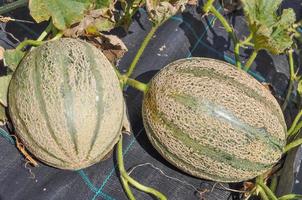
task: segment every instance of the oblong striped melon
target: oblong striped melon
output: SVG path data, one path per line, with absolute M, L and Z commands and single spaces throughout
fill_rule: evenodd
M 281 110 L 277 102 L 267 89 L 252 77 L 243 71 L 235 69 L 231 64 L 208 58 L 190 58 L 176 61 L 163 68 L 151 81 L 143 102 L 143 118 L 146 132 L 151 142 L 163 157 L 183 171 L 198 177 L 223 182 L 237 182 L 250 179 L 270 169 L 279 159 L 286 141 L 286 124 Z
M 122 92 L 117 77 L 111 64 L 101 52 L 95 47 L 86 42 L 75 39 L 60 39 L 55 41 L 47 42 L 29 52 L 19 65 L 13 76 L 9 89 L 9 112 L 17 134 L 31 153 L 44 162 L 57 168 L 74 170 L 87 167 L 99 161 L 109 152 L 118 141 L 125 118 L 124 114 L 125 108 Z

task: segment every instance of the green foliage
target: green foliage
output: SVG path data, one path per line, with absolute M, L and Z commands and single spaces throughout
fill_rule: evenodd
M 31 16 L 39 23 L 40 22 L 49 20 L 51 18 L 52 22 L 56 28 L 60 30 L 64 30 L 68 28 L 72 25 L 81 21 L 89 10 L 96 9 L 102 9 L 110 7 L 113 1 L 109 0 L 55 0 L 51 1 L 47 0 L 32 0 L 28 2 Z
M 7 98 L 8 88 L 10 81 L 12 77 L 12 75 L 7 75 L 5 76 L 1 76 L 0 79 L 0 102 L 3 106 L 7 106 Z
M 22 51 L 17 49 L 8 49 L 10 50 L 5 50 L 4 55 L 4 62 L 6 66 L 7 66 L 13 71 L 15 70 L 24 56 L 25 54 L 26 53 Z
M 1 126 L 6 123 L 7 119 L 6 112 L 5 111 L 5 107 L 4 106 L 0 104 L 0 126 Z
M 142 6 L 145 2 L 145 0 L 132 0 L 128 2 L 127 0 L 120 0 L 121 5 L 123 12 L 123 13 L 118 23 L 127 31 L 132 21 L 132 16 L 136 13 L 140 6 Z
M 293 39 L 289 30 L 293 25 L 296 20 L 295 14 L 293 9 L 285 9 L 280 16 L 277 15 L 277 11 L 282 0 L 242 0 L 243 5 L 245 13 L 249 26 L 251 32 L 252 32 L 256 50 L 265 49 L 274 54 L 281 54 L 287 49 L 291 47 L 293 43 Z
M 84 17 L 84 13 L 88 8 L 90 4 L 91 3 L 87 0 L 88 1 L 80 0 L 55 0 L 51 1 L 47 0 L 33 0 L 29 1 L 29 7 L 31 16 L 39 23 L 40 22 L 48 20 L 51 18 L 54 25 L 54 26 L 60 30 L 63 30 L 75 23 L 80 21 Z

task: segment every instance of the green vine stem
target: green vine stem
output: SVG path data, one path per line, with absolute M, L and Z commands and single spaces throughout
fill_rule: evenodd
M 138 90 L 144 92 L 142 93 L 146 93 L 147 89 L 148 89 L 148 85 L 138 81 L 134 79 L 129 78 L 126 80 L 126 84 L 131 86 Z
M 295 200 L 302 199 L 302 195 L 294 194 L 287 194 L 289 195 L 285 195 L 283 196 L 278 198 L 278 200 Z
M 62 36 L 63 38 L 64 33 L 61 31 L 57 33 L 50 41 L 53 41 L 61 38 Z
M 257 189 L 259 192 L 260 196 L 262 200 L 270 200 L 263 189 L 261 188 L 263 187 L 258 186 Z
M 271 179 L 270 188 L 271 191 L 274 192 L 276 191 L 278 181 L 277 180 L 277 175 L 273 175 Z
M 24 40 L 26 41 L 22 41 L 16 48 L 16 50 L 20 50 L 20 51 L 25 47 L 29 45 L 34 46 L 38 46 L 42 44 L 43 43 L 42 41 L 32 40 Z
M 286 135 L 290 136 L 294 134 L 295 132 L 296 130 L 297 132 L 297 127 L 299 127 L 299 125 L 302 126 L 301 122 L 298 124 L 299 121 L 302 116 L 302 110 L 300 110 L 298 114 L 296 116 L 290 128 L 287 132 L 288 134 Z
M 121 181 L 123 185 L 123 187 L 127 195 L 130 200 L 135 200 L 135 197 L 130 188 L 128 183 L 124 177 L 123 176 L 119 177 L 121 178 Z
M 256 58 L 258 54 L 258 51 L 255 49 L 246 63 L 245 66 L 244 70 L 247 71 L 248 71 Z
M 2 15 L 6 13 L 21 7 L 25 7 L 28 3 L 28 0 L 17 0 L 17 1 L 7 4 L 1 7 L 0 8 L 0 15 Z
M 22 51 L 23 49 L 24 48 L 29 45 L 34 46 L 39 46 L 44 43 L 42 42 L 44 41 L 36 40 L 25 40 L 21 42 L 16 48 L 16 50 L 18 50 Z M 57 40 L 58 39 L 62 37 L 63 36 L 63 32 L 58 32 L 60 33 L 57 33 L 55 37 L 50 40 L 51 41 Z M 40 38 L 41 40 L 42 36 L 41 39 L 39 36 L 38 40 Z
M 302 144 L 302 138 L 298 139 L 297 139 L 290 143 L 286 145 L 283 151 L 283 153 L 286 153 L 292 149 Z
M 302 122 L 299 122 L 293 131 L 290 136 L 294 136 L 299 132 L 302 127 Z
M 238 55 L 239 55 L 240 52 L 240 45 L 238 42 L 235 46 L 234 51 L 235 55 Z M 239 56 L 238 57 L 238 59 L 236 59 L 236 63 L 237 69 L 241 69 L 242 68 L 241 64 L 239 60 Z
M 244 47 L 245 45 L 254 46 L 254 44 L 249 41 L 251 41 L 253 37 L 253 33 L 249 33 L 251 34 L 243 41 L 238 42 L 239 46 Z
M 45 38 L 49 33 L 52 29 L 53 26 L 51 21 L 46 28 L 37 39 L 37 41 L 43 41 Z
M 152 37 L 160 25 L 156 25 L 152 26 L 152 27 L 150 31 L 145 38 L 139 49 L 132 62 L 126 74 L 124 75 L 128 78 L 130 77 L 134 70 L 138 62 L 146 47 L 149 43 L 152 38 Z
M 207 14 L 210 10 L 212 6 L 213 8 L 213 4 L 215 0 L 209 0 L 204 4 L 203 9 L 203 11 Z
M 275 195 L 265 183 L 264 184 L 263 178 L 262 176 L 258 176 L 256 179 L 256 183 L 258 186 L 258 187 L 262 188 L 265 193 L 270 200 L 278 200 L 278 199 Z
M 238 62 L 236 62 L 236 65 L 238 69 L 241 69 L 242 66 L 241 65 L 240 61 L 239 61 L 240 47 L 245 47 L 245 45 L 251 45 L 249 46 L 254 45 L 250 43 L 251 40 L 253 36 L 252 32 L 244 41 L 241 41 L 236 43 L 234 51 L 235 55 L 238 55 Z
M 135 198 L 129 187 L 129 183 L 133 186 L 142 191 L 153 195 L 159 199 L 160 200 L 167 200 L 167 198 L 161 193 L 153 188 L 147 187 L 141 184 L 128 175 L 127 171 L 125 169 L 123 160 L 122 147 L 122 137 L 121 135 L 117 148 L 117 156 L 118 168 L 120 173 L 120 177 L 124 188 L 130 200 L 135 200 Z
M 213 6 L 214 0 L 211 0 L 207 1 L 203 8 L 204 12 L 206 13 L 210 12 L 214 14 L 224 27 L 226 31 L 229 35 L 233 41 L 234 45 L 234 49 L 236 64 L 237 68 L 241 68 L 241 63 L 239 57 L 239 48 L 237 45 L 238 41 L 233 29 L 231 26 L 221 13 Z
M 211 12 L 217 17 L 224 27 L 229 35 L 231 36 L 232 40 L 236 43 L 237 43 L 237 39 L 234 33 L 233 29 L 228 22 L 220 12 L 212 5 L 210 8 L 210 12 Z
M 293 51 L 294 50 L 291 50 L 293 49 L 289 50 L 288 54 L 289 58 L 290 74 L 289 87 L 288 85 L 287 94 L 285 100 L 282 106 L 282 107 L 283 112 L 286 108 L 291 94 L 293 89 L 293 85 L 296 78 L 295 72 L 294 69 Z

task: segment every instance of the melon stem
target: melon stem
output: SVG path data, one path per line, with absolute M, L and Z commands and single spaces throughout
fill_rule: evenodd
M 125 74 L 128 79 L 132 74 L 139 60 L 145 49 L 149 43 L 152 38 L 152 37 L 158 28 L 161 24 L 154 24 L 151 29 L 147 35 L 144 39 L 141 45 L 130 66 L 126 74 Z
M 301 145 L 302 143 L 302 138 L 298 139 L 297 139 L 290 143 L 285 146 L 283 153 L 286 153 L 296 147 Z
M 251 44 L 250 42 L 253 37 L 253 33 L 249 33 L 251 34 L 244 40 L 236 43 L 234 50 L 235 55 L 238 55 L 238 61 L 239 61 L 240 50 L 240 46 L 241 47 L 245 48 L 245 45 L 253 46 L 252 42 Z M 240 62 L 236 62 L 236 65 L 238 69 L 241 69 L 242 67 L 241 62 Z
M 213 6 L 214 0 L 208 0 L 205 5 L 204 4 L 203 10 L 206 14 L 209 12 L 213 13 L 215 17 L 219 20 L 233 41 L 234 45 L 234 51 L 236 64 L 237 68 L 241 69 L 241 63 L 239 57 L 239 46 L 237 45 L 238 41 L 238 40 L 232 27 L 229 23 L 219 11 Z
M 19 8 L 24 7 L 28 4 L 28 0 L 18 0 L 11 3 L 7 4 L 4 4 L 6 5 L 0 7 L 0 15 L 2 15 L 6 13 L 16 9 Z
M 288 102 L 290 98 L 291 93 L 292 93 L 294 82 L 296 78 L 296 76 L 294 70 L 294 65 L 293 54 L 293 50 L 291 50 L 293 49 L 289 50 L 288 54 L 289 60 L 290 72 L 290 76 L 289 85 L 287 91 L 286 97 L 282 106 L 282 110 L 284 111 L 286 109 Z
M 120 174 L 121 181 L 126 192 L 130 200 L 135 200 L 135 198 L 130 188 L 128 183 L 129 183 L 136 188 L 142 191 L 153 195 L 159 199 L 160 200 L 167 200 L 167 198 L 163 194 L 156 190 L 150 187 L 145 186 L 141 184 L 131 177 L 130 177 L 125 169 L 124 165 L 122 149 L 122 137 L 121 135 L 117 148 L 117 159 L 118 167 Z
M 64 33 L 61 31 L 60 31 L 49 41 L 52 41 L 62 38 L 62 37 Z
M 273 192 L 277 191 L 276 190 L 278 181 L 277 180 L 277 175 L 276 174 L 272 176 L 270 186 L 270 190 Z
M 208 13 L 213 5 L 213 4 L 215 0 L 209 0 L 204 4 L 203 8 L 203 11 L 206 13 Z
M 138 90 L 144 92 L 142 93 L 146 93 L 148 89 L 148 85 L 139 81 L 138 81 L 134 79 L 128 78 L 126 82 L 126 84 Z
M 50 22 L 46 28 L 37 39 L 37 41 L 43 41 L 45 38 L 49 33 L 52 29 L 52 25 L 53 27 L 52 22 Z
M 255 60 L 258 54 L 258 50 L 255 49 L 252 53 L 250 57 L 247 61 L 245 65 L 245 66 L 244 70 L 247 71 L 248 71 Z
M 299 125 L 298 123 L 302 116 L 302 110 L 300 110 L 298 114 L 296 116 L 290 128 L 287 132 L 287 135 L 288 137 L 296 133 L 297 132 L 298 132 L 302 125 L 300 121 Z
M 16 48 L 16 50 L 18 50 L 22 51 L 23 48 L 29 45 L 34 46 L 38 46 L 44 43 L 42 41 L 32 40 L 24 40 L 26 41 L 22 41 Z
M 278 198 L 278 200 L 291 200 L 302 199 L 302 195 L 296 194 L 288 194 L 286 195 L 285 195 L 281 197 Z
M 256 179 L 256 183 L 258 186 L 259 191 L 261 191 L 261 189 L 262 189 L 264 193 L 265 193 L 269 200 L 278 200 L 278 199 L 275 195 L 265 183 L 264 184 L 263 178 L 262 176 L 258 176 Z M 261 192 L 260 193 L 261 195 Z M 261 196 L 262 198 L 262 195 Z
M 260 196 L 262 200 L 270 200 L 266 194 L 262 187 L 258 186 L 257 188 L 259 192 Z

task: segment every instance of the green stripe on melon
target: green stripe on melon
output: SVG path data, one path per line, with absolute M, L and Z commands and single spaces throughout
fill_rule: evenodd
M 120 88 L 119 81 L 110 63 L 98 49 L 84 41 L 66 38 L 45 43 L 29 52 L 19 65 L 12 79 L 9 90 L 9 109 L 13 124 L 19 137 L 28 149 L 38 158 L 48 164 L 55 167 L 74 170 L 87 167 L 99 161 L 110 151 L 119 138 L 125 118 L 125 107 L 122 92 Z
M 151 81 L 143 102 L 143 116 L 146 132 L 152 144 L 160 153 L 165 158 L 180 169 L 192 175 L 202 178 L 225 182 L 236 182 L 250 179 L 270 169 L 280 158 L 285 144 L 286 126 L 282 112 L 277 102 L 267 89 L 249 75 L 224 62 L 205 58 L 193 58 L 176 61 L 163 68 Z

